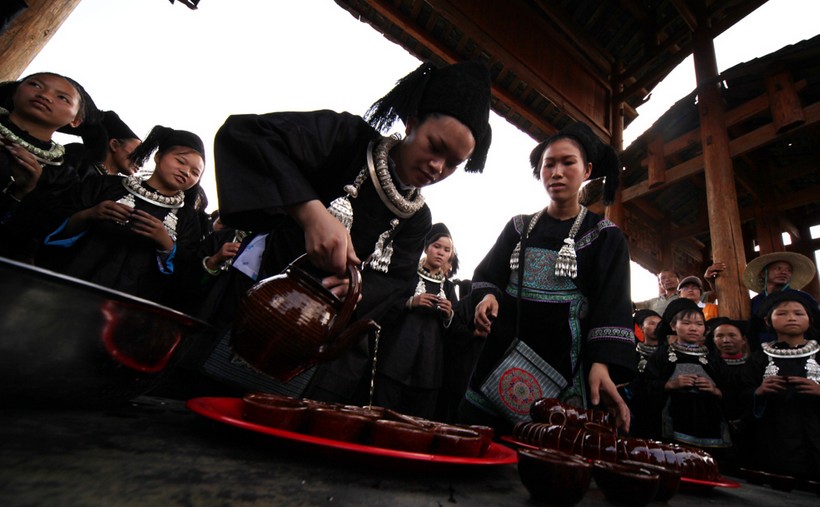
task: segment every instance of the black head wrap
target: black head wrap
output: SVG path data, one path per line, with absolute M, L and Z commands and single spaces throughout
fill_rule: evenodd
M 468 61 L 437 68 L 429 63 L 425 63 L 399 81 L 391 91 L 372 105 L 365 115 L 369 123 L 381 132 L 391 127 L 396 119 L 400 119 L 406 124 L 411 117 L 421 117 L 430 113 L 438 113 L 454 117 L 467 126 L 473 134 L 476 144 L 475 148 L 465 168 L 469 172 L 479 172 L 483 170 L 491 140 L 491 128 L 488 122 L 491 97 L 491 82 L 488 68 L 482 61 Z
M 437 223 L 432 225 L 430 231 L 425 238 L 425 249 L 432 243 L 438 239 L 445 236 L 452 238 L 451 234 L 449 230 L 445 224 L 441 223 Z
M 782 290 L 774 293 L 766 297 L 759 309 L 758 314 L 761 318 L 769 317 L 774 308 L 783 302 L 792 301 L 800 303 L 806 310 L 808 314 L 815 322 L 819 312 L 816 301 L 807 293 L 796 290 Z
M 668 304 L 662 316 L 662 320 L 658 325 L 656 332 L 659 341 L 666 342 L 666 337 L 674 333 L 671 323 L 675 316 L 684 311 L 691 312 L 699 312 L 702 316 L 702 309 L 694 301 L 683 298 L 677 298 Z
M 549 145 L 560 139 L 571 138 L 577 141 L 583 149 L 586 161 L 592 163 L 591 179 L 605 178 L 603 198 L 605 204 L 611 204 L 614 200 L 616 191 L 619 185 L 620 171 L 621 166 L 617 155 L 612 147 L 604 143 L 591 129 L 586 123 L 576 122 L 562 129 L 537 145 L 530 154 L 530 162 L 535 178 L 540 180 L 540 163 L 543 153 Z
M 425 250 L 431 244 L 442 237 L 449 237 L 452 241 L 452 236 L 446 225 L 442 223 L 437 223 L 432 225 L 431 229 L 425 238 L 425 242 L 424 246 Z M 458 272 L 459 263 L 454 244 L 450 261 L 451 269 L 450 276 L 454 275 Z
M 155 150 L 163 152 L 174 146 L 184 146 L 192 149 L 201 155 L 205 160 L 204 145 L 200 137 L 191 132 L 182 130 L 177 130 L 159 125 L 156 125 L 151 131 L 144 141 L 135 150 L 131 155 L 130 158 L 137 166 L 141 167 Z
M 633 322 L 639 326 L 642 326 L 645 319 L 650 316 L 654 316 L 662 319 L 661 315 L 654 311 L 649 309 L 640 309 L 635 312 L 633 316 Z
M 102 114 L 102 123 L 106 130 L 108 139 L 139 139 L 139 136 L 120 118 L 116 112 L 112 111 L 104 111 Z

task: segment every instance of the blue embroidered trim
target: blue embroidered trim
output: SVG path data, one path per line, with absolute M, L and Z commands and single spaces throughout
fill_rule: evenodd
M 595 224 L 594 228 L 589 230 L 576 241 L 576 251 L 580 250 L 588 246 L 598 239 L 602 231 L 608 228 L 618 228 L 614 223 L 604 218 Z

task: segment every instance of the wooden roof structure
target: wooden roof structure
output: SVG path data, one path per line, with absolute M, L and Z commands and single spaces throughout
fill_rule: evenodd
M 654 87 L 693 51 L 693 32 L 696 26 L 708 26 L 712 39 L 763 4 L 766 0 L 651 0 L 334 0 L 342 7 L 421 60 L 445 63 L 480 58 L 489 64 L 494 83 L 494 111 L 534 138 L 540 140 L 575 120 L 587 121 L 607 142 L 612 138 L 614 109 L 623 108 L 624 127 L 637 116 L 635 109 L 644 102 Z

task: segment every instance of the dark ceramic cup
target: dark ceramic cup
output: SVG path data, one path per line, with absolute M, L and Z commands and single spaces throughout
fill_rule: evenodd
M 243 396 L 243 418 L 250 422 L 288 431 L 300 431 L 308 408 L 299 400 L 285 396 L 262 393 L 254 393 Z
M 422 453 L 429 453 L 433 442 L 434 434 L 431 430 L 400 421 L 382 419 L 372 422 L 370 434 L 370 441 L 373 446 L 409 452 Z
M 644 506 L 654 499 L 658 490 L 659 482 L 659 475 L 642 467 L 617 463 L 599 461 L 593 462 L 592 475 L 598 488 L 609 502 L 634 507 Z
M 311 409 L 308 414 L 307 433 L 313 436 L 330 439 L 348 442 L 355 442 L 360 441 L 367 425 L 371 419 L 355 412 L 339 409 Z
M 433 454 L 470 457 L 478 457 L 481 452 L 483 440 L 481 435 L 476 431 L 449 425 L 442 425 L 434 430 L 434 437 L 432 447 Z
M 672 498 L 679 490 L 681 474 L 679 470 L 673 468 L 635 461 L 622 461 L 621 464 L 632 465 L 645 469 L 658 474 L 659 478 L 658 489 L 653 501 L 665 502 Z
M 543 450 L 518 449 L 518 471 L 523 484 L 535 501 L 555 505 L 573 505 L 581 501 L 589 487 L 592 469 L 591 464 L 572 455 L 557 451 Z

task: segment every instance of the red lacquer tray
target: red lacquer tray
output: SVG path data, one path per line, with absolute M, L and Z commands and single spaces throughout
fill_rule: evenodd
M 739 488 L 741 484 L 724 477 L 721 477 L 719 481 L 708 481 L 685 477 L 681 477 L 681 487 L 688 490 L 693 490 L 706 489 L 715 487 L 732 488 Z M 503 436 L 499 439 L 515 448 L 539 449 L 538 447 L 530 444 L 518 441 L 512 436 Z
M 362 456 L 378 460 L 399 461 L 445 465 L 459 465 L 472 466 L 513 464 L 517 462 L 517 452 L 499 443 L 492 443 L 483 457 L 466 457 L 416 453 L 389 449 L 317 437 L 301 433 L 287 431 L 249 422 L 242 418 L 242 402 L 241 398 L 203 397 L 189 400 L 186 405 L 193 412 L 216 421 L 240 428 L 320 449 Z

